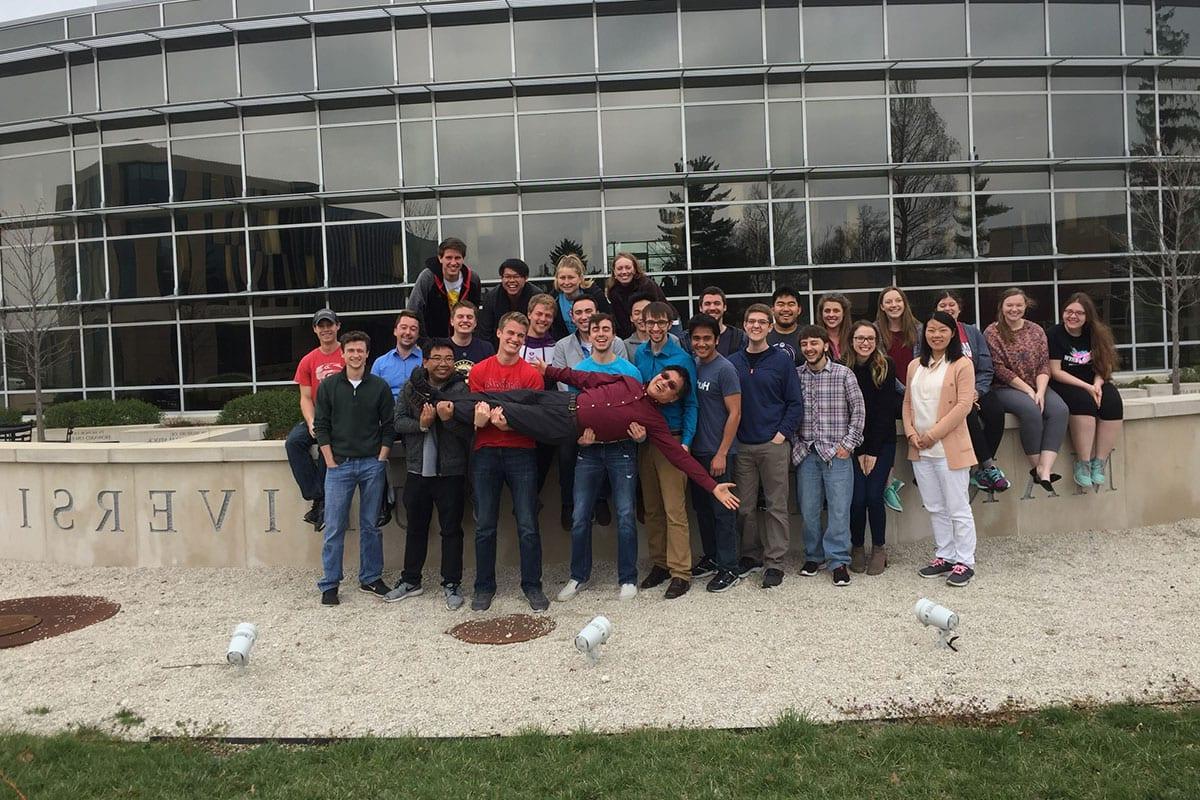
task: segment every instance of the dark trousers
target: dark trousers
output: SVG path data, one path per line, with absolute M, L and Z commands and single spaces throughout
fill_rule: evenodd
M 473 452 L 473 465 L 478 517 L 475 528 L 476 592 L 496 592 L 496 545 L 501 488 L 507 484 L 511 493 L 516 521 L 520 558 L 521 586 L 523 590 L 541 589 L 542 565 L 541 541 L 537 518 L 536 457 L 533 448 L 482 447 Z
M 895 462 L 896 445 L 894 439 L 883 444 L 871 473 L 865 476 L 856 457 L 852 457 L 854 484 L 850 513 L 851 547 L 863 547 L 865 543 L 865 530 L 869 519 L 873 546 L 878 547 L 885 545 L 886 513 L 883 497 L 886 488 L 890 481 L 889 474 Z
M 1003 405 L 994 393 L 990 392 L 980 396 L 977 407 L 973 406 L 967 417 L 968 430 L 977 461 L 982 463 L 995 457 L 1003 437 L 1005 412 Z
M 727 508 L 709 492 L 689 480 L 691 500 L 699 529 L 704 556 L 712 559 L 720 570 L 734 571 L 737 565 L 738 536 L 736 522 L 737 512 Z M 731 482 L 734 456 L 727 456 L 725 472 L 713 478 L 719 483 Z M 709 471 L 714 454 L 695 452 L 693 456 L 705 469 Z
M 428 547 L 428 538 L 434 509 L 437 509 L 441 538 L 441 565 L 442 585 L 458 584 L 462 581 L 464 540 L 462 523 L 466 490 L 466 477 L 461 475 L 428 477 L 409 472 L 404 489 L 404 501 L 407 512 L 407 528 L 402 581 L 420 586 Z
M 324 489 L 326 469 L 324 459 L 320 457 L 314 460 L 310 450 L 316 443 L 315 438 L 310 434 L 306 423 L 302 420 L 289 433 L 285 441 L 285 450 L 294 479 L 304 499 L 309 501 L 323 500 L 325 495 Z
M 462 422 L 473 425 L 475 404 L 482 400 L 493 407 L 502 406 L 509 427 L 519 433 L 549 444 L 575 444 L 579 435 L 574 412 L 575 395 L 564 392 L 524 389 L 502 392 L 486 392 L 463 395 L 453 398 L 454 417 Z

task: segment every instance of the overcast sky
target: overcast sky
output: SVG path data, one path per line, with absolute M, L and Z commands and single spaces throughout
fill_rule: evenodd
M 31 16 L 39 16 L 59 11 L 72 10 L 97 5 L 96 0 L 37 0 L 33 3 L 28 0 L 0 0 L 0 23 L 6 22 Z

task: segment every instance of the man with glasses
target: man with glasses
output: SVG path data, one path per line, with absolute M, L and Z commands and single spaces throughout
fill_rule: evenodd
M 513 311 L 528 313 L 530 300 L 541 292 L 540 288 L 528 282 L 529 266 L 520 258 L 510 258 L 501 263 L 499 270 L 500 284 L 485 293 L 479 312 L 479 338 L 489 342 L 495 348 L 498 342 L 495 332 L 498 320 L 505 314 Z M 532 324 L 529 335 L 533 335 Z

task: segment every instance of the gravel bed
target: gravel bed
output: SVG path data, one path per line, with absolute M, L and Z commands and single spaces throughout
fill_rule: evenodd
M 0 729 L 48 733 L 79 725 L 99 726 L 130 738 L 175 734 L 262 737 L 393 735 L 455 736 L 509 734 L 533 728 L 556 732 L 654 727 L 748 727 L 770 723 L 788 708 L 822 720 L 1027 707 L 1069 702 L 1195 698 L 1200 681 L 1200 639 L 1194 635 L 1196 609 L 1200 607 L 1200 519 L 1171 525 L 1051 536 L 1006 536 L 981 540 L 977 579 L 963 590 L 918 577 L 914 569 L 928 553 L 926 546 L 897 546 L 882 577 L 855 576 L 849 588 L 834 588 L 826 574 L 804 580 L 790 563 L 783 586 L 766 592 L 753 580 L 719 596 L 705 593 L 700 582 L 681 600 L 665 601 L 657 589 L 620 603 L 611 566 L 599 565 L 591 587 L 569 603 L 552 603 L 556 629 L 543 639 L 507 646 L 467 645 L 444 633 L 455 623 L 482 615 L 445 609 L 435 578 L 422 596 L 387 606 L 347 581 L 339 608 L 319 607 L 314 571 L 287 569 L 78 568 L 0 560 L 0 599 L 47 594 L 103 595 L 123 605 L 119 614 L 106 622 L 56 638 L 0 651 Z M 926 595 L 954 609 L 962 618 L 958 653 L 935 647 L 935 632 L 916 623 L 911 607 Z M 573 647 L 573 636 L 597 613 L 611 618 L 615 632 L 593 667 Z M 240 621 L 257 622 L 259 637 L 245 671 L 224 665 L 225 646 Z M 503 572 L 491 615 L 528 611 L 513 572 Z M 546 591 L 552 597 L 566 577 L 564 565 L 546 569 Z M 600 534 L 596 553 L 607 556 L 613 542 Z

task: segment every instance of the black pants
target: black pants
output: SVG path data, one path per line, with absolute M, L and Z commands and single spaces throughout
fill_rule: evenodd
M 989 392 L 980 396 L 977 408 L 973 406 L 967 417 L 968 430 L 976 458 L 981 464 L 990 459 L 994 458 L 1003 437 L 1005 416 L 1004 408 L 994 393 Z
M 509 427 L 515 431 L 541 442 L 558 445 L 576 443 L 579 435 L 574 409 L 575 395 L 565 392 L 523 389 L 502 392 L 487 392 L 466 394 L 453 398 L 455 419 L 473 426 L 475 404 L 483 400 L 493 407 L 502 406 Z
M 425 477 L 410 471 L 404 489 L 404 500 L 407 511 L 407 528 L 402 581 L 419 586 L 422 581 L 422 573 L 427 554 L 429 532 L 433 511 L 436 506 L 441 532 L 441 572 L 444 585 L 462 583 L 464 536 L 462 525 L 466 487 L 466 476 Z

